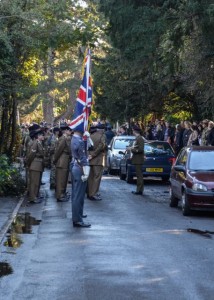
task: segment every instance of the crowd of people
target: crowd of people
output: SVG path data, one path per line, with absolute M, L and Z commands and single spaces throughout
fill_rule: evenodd
M 149 122 L 145 129 L 145 138 L 149 140 L 155 140 L 166 141 L 170 143 L 173 147 L 177 155 L 181 149 L 186 146 L 192 146 L 196 145 L 205 146 L 214 146 L 214 122 L 206 119 L 199 123 L 195 122 L 186 121 L 182 121 L 178 124 L 176 126 L 172 126 L 169 122 L 165 122 L 157 119 L 155 122 Z
M 72 212 L 73 226 L 78 227 L 90 227 L 90 224 L 83 222 L 83 218 L 87 216 L 83 214 L 85 192 L 87 194 L 87 198 L 92 201 L 98 201 L 102 200 L 99 190 L 101 180 L 106 164 L 106 157 L 108 146 L 115 135 L 130 135 L 130 130 L 125 125 L 118 128 L 118 131 L 112 129 L 111 125 L 107 122 L 98 120 L 91 125 L 89 131 L 85 133 L 78 128 L 71 129 L 64 120 L 57 126 L 52 127 L 45 122 L 30 124 L 32 125 L 24 124 L 21 126 L 22 134 L 22 141 L 21 154 L 24 159 L 26 170 L 26 182 L 28 198 L 30 203 L 39 203 L 43 200 L 39 191 L 42 184 L 42 175 L 45 167 L 50 168 L 50 189 L 55 189 L 56 202 L 63 202 L 68 201 L 70 197 L 70 193 L 67 189 L 67 185 L 70 180 L 72 187 Z M 176 155 L 185 146 L 197 145 L 206 146 L 214 146 L 214 122 L 208 120 L 204 120 L 198 124 L 196 122 L 182 121 L 174 127 L 168 122 L 161 120 L 155 120 L 155 122 L 149 122 L 145 128 L 145 130 L 141 130 L 138 124 L 133 124 L 131 129 L 136 138 L 131 150 L 137 162 L 140 156 L 140 166 L 143 162 L 144 156 L 142 134 L 148 140 L 157 140 L 169 142 L 174 148 Z M 137 186 L 137 190 L 134 194 L 142 194 L 143 190 L 143 181 L 141 171 L 141 167 L 139 167 Z
M 94 201 L 102 201 L 99 189 L 105 163 L 105 156 L 107 148 L 106 135 L 105 136 L 106 129 L 105 125 L 100 123 L 92 124 L 88 132 L 84 133 L 80 128 L 72 130 L 65 122 L 51 128 L 46 122 L 40 124 L 22 125 L 22 143 L 21 152 L 24 159 L 26 170 L 26 181 L 28 200 L 30 204 L 37 204 L 42 202 L 42 196 L 40 193 L 40 187 L 42 184 L 42 175 L 45 167 L 50 168 L 50 189 L 55 189 L 56 202 L 63 202 L 68 201 L 70 197 L 70 192 L 66 189 L 70 180 L 72 187 L 72 218 L 74 227 L 90 227 L 90 225 L 82 220 L 86 216 L 83 212 L 84 202 L 84 197 L 86 192 L 89 200 Z

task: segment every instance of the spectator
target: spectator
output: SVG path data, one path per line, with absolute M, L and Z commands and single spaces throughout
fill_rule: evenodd
M 198 135 L 199 145 L 201 145 L 201 137 L 203 129 L 201 122 L 198 126 Z
M 214 122 L 210 121 L 208 124 L 208 133 L 207 137 L 208 145 L 210 146 L 214 146 Z
M 203 132 L 202 130 L 201 141 L 201 145 L 203 146 L 207 146 L 208 144 L 207 136 L 208 134 L 208 129 L 209 131 L 208 126 L 209 121 L 207 120 L 203 120 L 202 122 Z
M 183 133 L 183 145 L 184 147 L 187 146 L 189 139 L 190 136 L 192 132 L 191 127 L 192 124 L 188 121 L 185 121 L 184 123 L 185 129 Z
M 160 141 L 163 141 L 164 140 L 164 136 L 163 132 L 162 127 L 159 123 L 156 128 L 156 139 Z
M 180 151 L 183 147 L 183 129 L 181 125 L 179 124 L 177 124 L 176 127 L 175 135 L 174 144 L 174 148 L 176 156 L 177 156 Z
M 125 126 L 121 126 L 119 130 L 119 135 L 122 136 L 126 136 L 127 134 L 127 130 Z
M 146 127 L 145 132 L 145 138 L 148 140 L 152 140 L 153 138 L 151 125 L 150 127 L 149 123 Z
M 198 133 L 198 129 L 196 125 L 192 125 L 191 128 L 192 132 L 189 137 L 189 139 L 187 145 L 188 146 L 196 145 L 199 146 Z
M 169 122 L 165 122 L 166 128 L 164 134 L 164 141 L 166 141 L 170 144 L 172 145 L 174 142 L 174 131 Z
M 162 126 L 162 131 L 165 132 L 166 127 L 164 119 L 161 119 L 160 122 L 161 128 Z
M 115 135 L 113 131 L 112 130 L 111 126 L 109 124 L 107 127 L 107 131 L 105 133 L 106 137 L 106 141 L 107 145 L 109 145 L 112 139 Z

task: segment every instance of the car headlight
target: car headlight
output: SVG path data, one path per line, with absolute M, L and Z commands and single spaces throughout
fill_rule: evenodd
M 194 185 L 193 183 L 192 189 L 195 191 L 201 192 L 205 192 L 209 189 L 206 188 L 208 187 L 200 183 L 195 183 Z

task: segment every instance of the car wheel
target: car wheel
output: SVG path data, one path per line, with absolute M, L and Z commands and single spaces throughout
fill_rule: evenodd
M 188 203 L 186 195 L 186 193 L 184 190 L 182 193 L 182 205 L 181 203 L 182 207 L 182 211 L 184 216 L 187 216 L 191 214 L 191 210 Z
M 172 191 L 172 187 L 170 185 L 170 192 L 169 190 L 170 195 L 170 199 L 169 206 L 172 207 L 177 207 L 178 205 L 178 203 L 179 199 L 175 197 Z
M 111 164 L 109 159 L 108 166 L 108 172 L 111 176 L 112 175 L 114 174 L 114 170 L 111 169 Z
M 131 183 L 133 183 L 133 176 L 131 176 L 130 168 L 128 167 L 127 166 L 126 177 L 126 182 L 130 184 Z
M 114 170 L 112 170 L 109 166 L 108 172 L 110 175 L 114 175 Z
M 126 178 L 126 174 L 122 174 L 121 170 L 120 168 L 119 173 L 120 180 L 125 180 Z

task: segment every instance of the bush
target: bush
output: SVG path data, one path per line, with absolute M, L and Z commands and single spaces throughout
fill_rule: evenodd
M 11 195 L 15 196 L 19 196 L 25 192 L 25 182 L 19 170 L 9 163 L 9 158 L 5 155 L 1 155 L 0 158 L 0 196 L 9 196 Z

